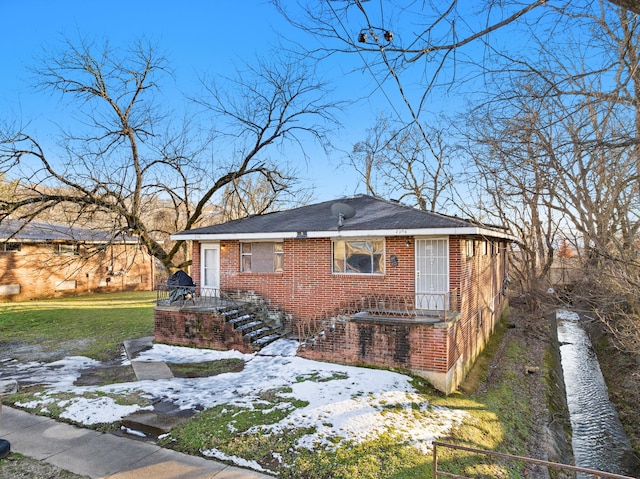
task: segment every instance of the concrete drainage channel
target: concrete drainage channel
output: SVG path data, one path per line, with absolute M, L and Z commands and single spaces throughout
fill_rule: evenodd
M 558 345 L 567 403 L 572 432 L 572 447 L 576 465 L 623 475 L 632 475 L 640 470 L 640 461 L 634 455 L 631 445 L 618 416 L 614 405 L 610 402 L 606 385 L 596 356 L 587 333 L 581 323 L 581 318 L 577 313 L 566 311 L 559 311 L 556 315 Z M 589 479 L 589 475 L 579 473 L 575 476 L 579 479 Z

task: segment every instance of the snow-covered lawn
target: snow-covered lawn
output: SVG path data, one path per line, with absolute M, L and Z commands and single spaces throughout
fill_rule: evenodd
M 277 391 L 280 399 L 276 406 L 291 411 L 280 422 L 262 426 L 263 431 L 275 433 L 295 427 L 315 431 L 299 439 L 295 447 L 312 449 L 334 447 L 342 441 L 354 443 L 374 438 L 381 433 L 392 431 L 400 434 L 421 453 L 428 453 L 433 440 L 443 435 L 467 416 L 466 412 L 434 406 L 412 386 L 410 377 L 393 372 L 346 366 L 307 360 L 294 356 L 299 343 L 282 339 L 256 354 L 248 355 L 233 351 L 218 351 L 158 345 L 140 354 L 137 361 L 161 361 L 169 363 L 187 363 L 206 362 L 230 358 L 242 359 L 245 363 L 244 370 L 203 378 L 142 381 L 101 386 L 75 386 L 74 381 L 80 376 L 82 369 L 95 366 L 96 362 L 84 357 L 70 357 L 58 362 L 21 364 L 14 361 L 4 361 L 2 365 L 3 377 L 45 386 L 45 391 L 18 405 L 25 408 L 52 407 L 62 411 L 59 416 L 80 424 L 114 423 L 138 409 L 151 408 L 150 403 L 160 400 L 172 402 L 182 409 L 199 409 L 225 405 L 249 410 L 264 401 L 260 396 L 267 391 Z M 203 454 L 214 457 L 227 456 L 217 450 L 202 450 Z M 148 401 L 131 404 L 131 395 L 136 395 Z M 120 404 L 119 397 L 128 397 L 126 404 Z M 237 463 L 247 465 L 239 457 Z

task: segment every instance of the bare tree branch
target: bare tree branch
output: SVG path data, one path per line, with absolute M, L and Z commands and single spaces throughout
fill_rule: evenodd
M 242 180 L 263 181 L 271 187 L 271 201 L 288 192 L 295 179 L 282 149 L 294 145 L 303 158 L 310 139 L 328 147 L 327 132 L 338 123 L 332 112 L 340 106 L 325 99 L 326 88 L 301 62 L 261 63 L 226 81 L 227 91 L 219 85 L 205 84 L 205 96 L 195 96 L 213 124 L 220 126 L 202 134 L 200 125 L 186 118 L 180 125 L 162 108 L 160 84 L 163 77 L 170 73 L 166 60 L 150 45 L 139 42 L 130 50 L 114 50 L 107 43 L 100 48 L 82 38 L 77 44 L 67 40 L 62 51 L 47 55 L 35 69 L 43 91 L 61 94 L 73 112 L 73 120 L 60 135 L 60 150 L 48 151 L 24 128 L 7 128 L 0 132 L 0 173 L 19 182 L 13 194 L 0 198 L 0 217 L 33 219 L 45 214 L 70 216 L 109 228 L 116 234 L 123 231 L 138 235 L 144 248 L 169 271 L 189 264 L 183 242 L 168 242 L 169 234 L 215 220 L 215 202 L 227 186 Z M 211 162 L 212 146 L 224 153 L 219 161 Z M 224 142 L 232 135 L 232 145 Z

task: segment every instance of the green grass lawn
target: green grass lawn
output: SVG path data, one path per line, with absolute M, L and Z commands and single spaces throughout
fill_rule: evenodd
M 46 351 L 54 351 L 63 345 L 74 354 L 87 356 L 99 360 L 106 360 L 119 357 L 123 340 L 152 335 L 154 326 L 153 317 L 153 309 L 156 297 L 154 292 L 128 292 L 124 293 L 97 294 L 57 299 L 35 300 L 26 302 L 0 303 L 0 342 L 20 342 L 37 345 Z

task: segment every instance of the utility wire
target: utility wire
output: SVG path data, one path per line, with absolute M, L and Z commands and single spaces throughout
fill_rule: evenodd
M 363 55 L 361 50 L 356 48 L 356 51 L 360 57 L 366 68 L 370 73 L 377 85 L 379 90 L 381 91 L 399 120 L 402 121 L 402 117 L 389 97 L 369 64 Z M 348 39 L 353 43 L 355 43 L 351 38 L 349 31 L 343 23 L 341 19 L 331 4 L 330 0 L 325 0 L 336 19 L 344 31 Z M 359 0 L 357 0 L 356 3 L 367 19 L 368 28 L 372 28 L 367 16 Z

